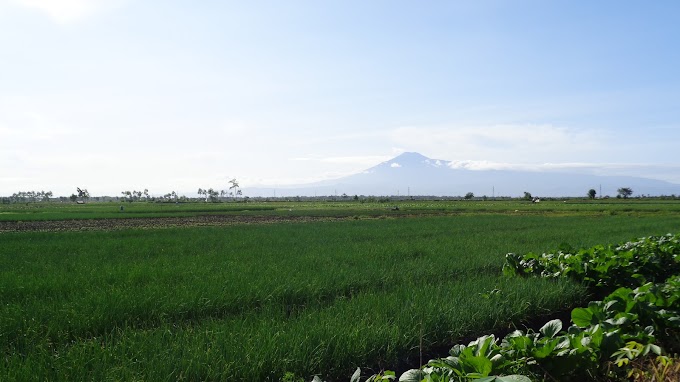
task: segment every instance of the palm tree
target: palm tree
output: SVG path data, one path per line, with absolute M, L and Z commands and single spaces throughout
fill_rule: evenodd
M 232 189 L 236 189 L 236 193 L 238 194 L 239 188 L 240 187 L 238 181 L 234 178 L 227 182 L 231 184 L 231 185 L 229 188 L 230 192 Z M 229 193 L 233 196 L 234 193 L 232 192 Z

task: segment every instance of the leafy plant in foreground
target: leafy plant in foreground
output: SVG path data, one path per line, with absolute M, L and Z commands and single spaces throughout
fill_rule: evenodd
M 591 301 L 587 307 L 574 309 L 571 314 L 573 325 L 563 332 L 561 320 L 550 320 L 538 332 L 517 330 L 509 334 L 500 342 L 492 335 L 480 337 L 466 345 L 456 345 L 451 349 L 449 357 L 432 360 L 420 368 L 407 371 L 398 380 L 408 382 L 469 380 L 505 380 L 502 378 L 527 378 L 513 373 L 530 375 L 538 379 L 564 380 L 594 380 L 630 377 L 634 371 L 626 373 L 622 367 L 635 360 L 655 354 L 665 371 L 672 362 L 657 343 L 655 333 L 677 338 L 680 327 L 680 312 L 676 308 L 680 295 L 679 255 L 680 249 L 678 236 L 670 235 L 644 238 L 617 246 L 598 246 L 571 254 L 569 249 L 552 254 L 507 255 L 503 273 L 511 275 L 553 277 L 568 276 L 588 283 L 592 287 L 606 290 L 622 285 L 601 301 Z M 658 280 L 673 275 L 663 283 L 656 284 L 645 280 Z M 507 377 L 488 377 L 493 374 L 513 374 Z M 628 288 L 633 283 L 636 289 Z
M 654 236 L 646 237 L 619 245 L 604 246 L 600 245 L 576 251 L 565 246 L 554 252 L 539 254 L 529 253 L 522 255 L 508 252 L 503 269 L 504 274 L 511 276 L 569 277 L 580 282 L 584 282 L 594 288 L 608 292 L 622 286 L 636 287 L 648 281 L 660 282 L 673 275 L 680 273 L 680 236 L 668 234 L 663 236 Z
M 661 347 L 656 344 L 655 333 L 666 333 L 680 329 L 680 312 L 674 309 L 674 304 L 680 296 L 678 289 L 668 288 L 666 284 L 674 285 L 680 282 L 680 275 L 661 285 L 648 283 L 633 290 L 621 287 L 602 301 L 593 301 L 585 308 L 577 308 L 572 311 L 573 324 L 566 331 L 562 330 L 562 322 L 558 319 L 547 322 L 538 332 L 517 330 L 509 334 L 499 342 L 493 335 L 480 337 L 466 345 L 456 345 L 451 349 L 449 357 L 429 361 L 425 366 L 405 373 L 399 380 L 409 382 L 476 379 L 495 374 L 508 374 L 519 373 L 533 376 L 538 379 L 565 380 L 595 380 L 620 376 L 623 372 L 621 367 L 638 358 L 654 354 L 668 360 L 663 354 Z M 611 369 L 612 363 L 620 369 Z

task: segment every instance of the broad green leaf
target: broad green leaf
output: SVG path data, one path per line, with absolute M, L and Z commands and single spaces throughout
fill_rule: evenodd
M 623 316 L 615 319 L 609 319 L 605 321 L 605 322 L 614 326 L 621 326 L 625 324 L 629 321 L 628 317 Z
M 482 376 L 487 376 L 491 373 L 493 366 L 492 362 L 487 358 L 483 356 L 474 356 L 472 357 L 466 357 L 465 359 L 461 359 L 461 362 L 465 369 L 469 369 L 474 371 Z
M 396 379 L 395 373 L 391 371 L 384 371 L 386 372 L 380 374 L 374 375 L 370 377 L 365 381 L 368 382 L 389 381 L 392 381 Z
M 517 337 L 513 337 L 509 339 L 508 338 L 508 342 L 514 349 L 521 350 L 525 350 L 530 347 L 533 343 L 533 342 L 529 337 L 523 336 L 519 336 Z
M 449 354 L 452 356 L 456 357 L 460 355 L 466 348 L 466 346 L 461 344 L 455 344 L 450 350 Z
M 588 309 L 590 309 L 593 314 L 595 314 L 603 311 L 603 307 L 604 303 L 601 301 L 590 301 L 588 304 Z
M 569 243 L 563 242 L 558 246 L 559 253 L 560 252 L 561 252 L 565 254 L 569 254 L 574 252 L 575 250 Z
M 574 308 L 571 313 L 571 318 L 574 324 L 580 327 L 584 328 L 590 326 L 593 322 L 593 313 L 590 309 L 586 308 Z
M 515 330 L 507 335 L 506 334 L 506 338 L 515 337 L 524 336 L 524 333 L 520 330 Z
M 652 344 L 649 345 L 649 350 L 653 353 L 657 355 L 661 355 L 662 354 L 662 350 L 659 346 Z
M 450 356 L 445 358 L 432 360 L 428 361 L 428 366 L 439 368 L 449 369 L 456 370 L 460 370 L 461 368 L 459 358 L 454 356 Z
M 554 319 L 545 324 L 539 331 L 541 333 L 545 336 L 549 338 L 553 338 L 557 333 L 559 333 L 562 328 L 562 324 L 561 320 L 557 319 Z
M 570 340 L 568 336 L 560 336 L 558 339 L 557 337 L 558 341 L 561 337 L 561 340 L 555 348 L 555 350 L 564 349 L 566 349 L 570 347 Z
M 528 377 L 520 375 L 509 375 L 507 376 L 491 376 L 483 378 L 477 379 L 476 378 L 475 382 L 532 382 Z
M 617 300 L 612 300 L 605 303 L 604 307 L 604 311 L 608 313 L 615 312 L 619 312 L 625 309 L 624 305 L 621 301 Z
M 611 354 L 621 347 L 623 343 L 621 336 L 618 330 L 614 330 L 616 331 L 606 333 L 603 335 L 599 343 L 600 348 L 604 354 Z
M 350 380 L 350 382 L 359 382 L 361 374 L 361 371 L 359 367 L 358 366 L 356 370 L 353 374 Z
M 398 381 L 401 382 L 421 382 L 425 375 L 425 374 L 422 370 L 418 369 L 412 369 L 407 371 L 400 376 Z
M 505 360 L 505 357 L 500 353 L 497 354 L 490 358 L 490 360 L 494 366 L 495 365 L 498 366 L 498 364 L 499 364 Z
M 558 341 L 554 340 L 552 340 L 545 343 L 541 346 L 536 347 L 533 352 L 534 357 L 538 359 L 546 358 L 546 357 L 550 356 L 558 343 Z
M 508 277 L 512 277 L 518 275 L 519 273 L 517 269 L 516 265 L 510 265 L 506 263 L 506 264 L 503 265 L 502 272 L 504 276 Z
M 477 356 L 486 356 L 489 349 L 492 344 L 495 343 L 495 337 L 494 335 L 491 335 L 487 336 L 483 336 L 477 339 L 478 347 L 476 353 Z
M 496 377 L 495 381 L 498 382 L 531 382 L 531 379 L 525 376 L 521 375 L 507 375 L 509 376 Z
M 590 342 L 592 347 L 599 348 L 602 344 L 602 340 L 604 337 L 604 332 L 600 326 L 601 325 L 595 325 L 588 328 L 587 333 L 590 334 Z

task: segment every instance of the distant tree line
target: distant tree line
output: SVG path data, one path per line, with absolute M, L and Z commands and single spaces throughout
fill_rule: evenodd
M 218 190 L 211 188 L 205 189 L 200 187 L 197 191 L 198 195 L 204 197 L 205 202 L 218 202 L 222 198 L 229 197 L 235 199 L 242 196 L 242 192 L 238 182 L 235 178 L 228 181 L 232 185 L 226 190 Z
M 10 202 L 14 203 L 19 202 L 37 202 L 48 201 L 53 195 L 52 191 L 21 191 L 13 194 L 8 198 Z
M 121 201 L 126 201 L 131 203 L 135 201 L 155 202 L 159 203 L 170 202 L 188 202 L 191 200 L 183 195 L 181 196 L 174 190 L 163 195 L 159 196 L 151 196 L 148 189 L 144 189 L 143 191 L 139 191 L 135 190 L 131 191 L 121 191 L 122 196 L 117 199 Z
M 357 195 L 351 196 L 344 192 L 341 196 L 325 196 L 267 197 L 258 197 L 254 198 L 244 197 L 238 181 L 234 178 L 228 181 L 230 185 L 227 189 L 199 188 L 197 192 L 200 200 L 207 202 L 219 202 L 231 197 L 235 201 L 242 197 L 244 201 L 266 200 L 311 201 L 317 200 L 332 201 L 343 200 L 347 201 L 352 200 L 363 203 L 368 202 L 382 202 L 412 200 L 471 200 L 475 199 L 488 200 L 487 196 L 476 197 L 473 192 L 468 192 L 463 196 L 438 196 L 432 195 L 394 196 L 383 196 Z M 94 200 L 119 200 L 131 202 L 136 201 L 167 202 L 185 202 L 196 201 L 196 198 L 189 198 L 174 191 L 155 197 L 150 196 L 148 188 L 143 190 L 129 190 L 121 191 L 121 196 L 94 198 Z M 52 191 L 19 191 L 10 196 L 0 198 L 2 204 L 50 201 L 53 196 Z M 67 198 L 62 196 L 58 198 L 61 202 L 68 201 L 83 203 L 91 197 L 88 189 L 77 187 L 77 193 L 74 193 Z M 622 187 L 617 189 L 616 199 L 629 199 L 633 194 L 633 189 L 629 187 Z M 530 201 L 538 199 L 529 192 L 525 192 L 519 199 Z M 590 188 L 586 194 L 588 198 L 595 199 L 597 195 L 597 190 Z M 666 199 L 677 199 L 677 195 L 661 195 L 657 198 Z M 507 196 L 495 196 L 494 199 L 501 200 L 511 200 L 516 198 Z M 638 198 L 646 196 L 642 193 Z
M 148 189 L 144 189 L 143 191 L 139 191 L 135 190 L 131 191 L 120 191 L 123 196 L 123 200 L 130 202 L 142 200 L 141 199 L 143 195 L 146 200 L 150 199 L 149 198 Z
M 133 191 L 126 190 L 121 192 L 120 200 L 129 202 L 138 201 L 169 202 L 187 202 L 191 200 L 185 196 L 179 196 L 176 190 L 158 197 L 153 197 L 149 195 L 149 189 L 144 189 L 143 191 L 131 190 Z M 212 188 L 199 188 L 197 192 L 200 198 L 201 198 L 206 202 L 218 202 L 228 197 L 237 200 L 237 198 L 242 197 L 242 192 L 238 182 L 235 178 L 228 181 L 230 187 L 226 190 L 220 190 Z

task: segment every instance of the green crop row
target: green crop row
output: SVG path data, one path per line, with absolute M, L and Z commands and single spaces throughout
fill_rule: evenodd
M 595 201 L 569 200 L 544 201 L 538 204 L 522 201 L 497 200 L 478 201 L 426 200 L 398 200 L 380 203 L 374 202 L 341 201 L 322 202 L 268 201 L 242 202 L 204 203 L 102 202 L 93 202 L 80 205 L 72 203 L 51 202 L 8 204 L 0 204 L 0 221 L 62 220 L 75 219 L 104 219 L 164 217 L 184 217 L 202 215 L 315 216 L 396 216 L 412 214 L 494 213 L 513 214 L 574 214 L 578 215 L 609 214 L 651 214 L 664 215 L 680 213 L 680 201 L 641 200 L 611 201 L 599 200 Z
M 569 248 L 562 248 L 555 252 L 539 254 L 529 253 L 522 255 L 512 253 L 506 254 L 506 262 L 503 268 L 504 273 L 511 275 L 554 277 L 570 277 L 578 281 L 582 281 L 599 290 L 609 291 L 614 288 L 622 286 L 637 286 L 647 281 L 660 282 L 675 274 L 680 274 L 680 236 L 668 234 L 664 236 L 652 237 L 645 237 L 619 245 L 597 246 L 576 251 Z
M 420 347 L 429 348 L 440 346 L 461 337 L 509 323 L 514 320 L 567 306 L 582 294 L 583 290 L 568 282 L 555 283 L 548 280 L 500 280 L 496 277 L 478 275 L 473 278 L 446 281 L 433 285 L 402 285 L 389 292 L 366 291 L 349 298 L 339 299 L 327 306 L 309 306 L 291 312 L 277 305 L 269 305 L 248 313 L 219 319 L 207 319 L 194 323 L 171 321 L 142 330 L 127 326 L 98 336 L 74 339 L 71 343 L 55 344 L 46 339 L 34 339 L 31 349 L 16 349 L 1 360 L 0 380 L 41 380 L 60 381 L 83 380 L 232 380 L 275 381 L 288 370 L 300 375 L 312 375 L 323 369 L 332 375 L 345 375 L 356 364 L 388 365 L 397 363 L 405 355 L 417 360 Z M 502 292 L 491 298 L 480 300 L 476 287 L 479 283 L 493 285 Z

